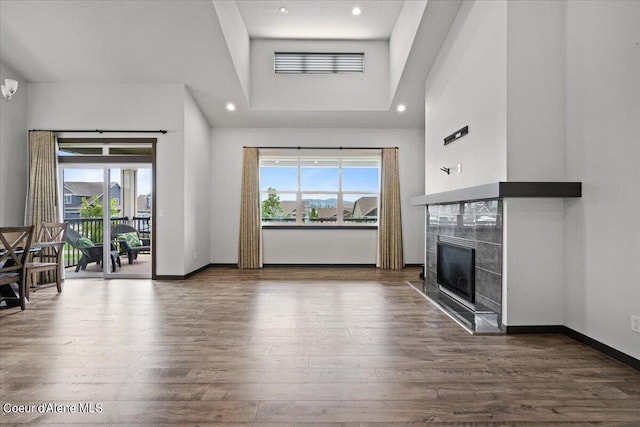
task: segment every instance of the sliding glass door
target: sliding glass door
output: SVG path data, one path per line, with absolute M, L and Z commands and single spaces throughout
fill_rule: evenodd
M 59 154 L 60 195 L 63 218 L 69 223 L 68 242 L 65 248 L 65 277 L 69 279 L 77 277 L 124 278 L 151 278 L 153 274 L 153 167 L 152 156 L 140 155 L 141 150 L 151 150 L 151 146 L 78 144 L 61 143 Z
M 104 184 L 104 168 L 98 167 L 77 167 L 69 166 L 62 169 L 60 173 L 61 191 L 63 201 L 62 206 L 63 220 L 69 224 L 67 243 L 64 250 L 65 266 L 65 278 L 82 277 L 103 277 L 102 271 L 104 235 L 103 204 Z
M 151 233 L 152 229 L 151 204 L 151 168 L 147 165 L 133 165 L 129 164 L 118 167 L 113 167 L 106 169 L 113 194 L 105 220 L 109 227 L 110 245 L 109 255 L 107 261 L 112 265 L 105 277 L 125 277 L 130 278 L 137 277 L 150 278 L 152 269 L 152 243 Z

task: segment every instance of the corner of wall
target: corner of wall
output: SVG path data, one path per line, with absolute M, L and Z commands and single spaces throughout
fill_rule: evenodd
M 221 0 L 212 0 L 215 11 L 233 63 L 247 103 L 250 103 L 250 38 L 246 26 L 235 1 Z
M 4 183 L 11 182 L 12 185 L 0 185 L 0 226 L 17 225 L 23 224 L 24 218 L 24 204 L 26 196 L 26 186 L 28 170 L 27 147 L 27 100 L 28 84 L 24 78 L 6 65 L 0 63 L 0 81 L 4 82 L 7 77 L 18 81 L 18 89 L 10 101 L 0 103 L 0 182 Z
M 389 102 L 393 100 L 395 94 L 410 53 L 417 31 L 419 30 L 421 21 L 427 4 L 427 0 L 414 0 L 416 1 L 404 2 L 401 9 L 391 34 L 389 41 Z
M 182 193 L 184 199 L 183 203 L 184 215 L 184 274 L 188 274 L 210 263 L 211 253 L 211 244 L 210 237 L 211 231 L 210 208 L 210 183 L 209 179 L 211 166 L 209 156 L 211 144 L 211 127 L 191 93 L 185 85 L 184 108 L 184 185 Z

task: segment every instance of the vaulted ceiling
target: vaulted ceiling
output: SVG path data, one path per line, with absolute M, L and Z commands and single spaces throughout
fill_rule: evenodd
M 295 109 L 276 111 L 254 109 L 243 88 L 221 20 L 226 18 L 218 13 L 213 0 L 111 0 L 89 1 L 65 0 L 1 0 L 0 5 L 0 61 L 31 83 L 113 83 L 186 84 L 211 125 L 217 127 L 421 127 L 424 123 L 424 81 L 459 7 L 460 1 L 428 0 L 418 29 L 407 43 L 408 53 L 398 84 L 387 109 L 333 110 L 316 111 Z M 240 15 L 249 39 L 346 40 L 388 40 L 400 22 L 405 1 L 347 0 L 282 1 L 262 0 L 236 0 L 233 6 Z M 407 104 L 407 111 L 399 115 L 394 106 L 398 103 Z M 232 114 L 225 109 L 226 102 L 234 102 L 238 108 Z M 357 5 L 362 13 L 355 17 L 351 11 Z M 281 7 L 287 8 L 287 13 L 280 13 Z
M 304 39 L 388 40 L 391 34 L 405 0 L 379 1 L 366 0 L 362 1 L 327 0 L 311 1 L 287 0 L 281 1 L 247 0 L 237 0 L 237 4 L 249 34 L 251 38 Z M 361 10 L 360 15 L 354 16 L 352 12 L 356 5 Z M 284 7 L 284 13 L 279 11 Z

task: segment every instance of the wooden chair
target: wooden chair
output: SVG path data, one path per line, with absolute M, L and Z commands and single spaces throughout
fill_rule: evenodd
M 33 254 L 31 261 L 26 263 L 27 276 L 26 281 L 26 297 L 28 300 L 30 286 L 39 287 L 43 286 L 38 284 L 38 273 L 49 271 L 55 271 L 56 284 L 58 292 L 62 292 L 62 274 L 63 262 L 62 258 L 68 224 L 64 222 L 62 223 L 43 223 L 38 236 L 37 241 L 32 244 L 33 247 L 41 248 L 41 251 Z
M 24 227 L 0 227 L 0 301 L 7 301 L 7 305 L 11 301 L 18 300 L 22 310 L 26 309 L 26 273 L 25 269 L 27 257 L 30 250 L 34 226 L 26 226 Z M 18 295 L 17 298 L 14 291 L 11 286 L 14 282 L 18 284 Z

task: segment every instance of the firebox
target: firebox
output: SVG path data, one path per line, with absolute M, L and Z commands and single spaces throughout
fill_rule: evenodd
M 468 247 L 441 241 L 437 241 L 437 280 L 440 290 L 472 309 L 474 309 L 475 301 L 475 249 L 472 247 Z

